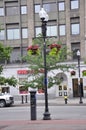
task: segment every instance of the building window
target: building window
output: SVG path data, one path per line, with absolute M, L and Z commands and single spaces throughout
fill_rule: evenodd
M 73 59 L 77 59 L 77 51 L 80 50 L 80 43 L 71 43 L 71 50 L 73 54 Z
M 5 31 L 4 30 L 0 30 L 0 40 L 4 40 L 5 38 Z
M 21 14 L 27 14 L 27 6 L 21 6 Z
M 57 36 L 57 26 L 47 26 L 47 36 Z
M 58 10 L 60 11 L 64 11 L 65 9 L 65 2 L 63 1 L 64 2 L 59 2 L 58 5 Z
M 59 34 L 60 36 L 64 36 L 66 32 L 65 29 L 66 31 L 65 26 L 66 25 L 59 25 Z
M 71 6 L 70 4 L 71 9 L 78 9 L 79 7 L 79 0 L 70 0 L 71 4 L 70 2 Z
M 4 16 L 4 8 L 1 8 L 0 6 L 0 16 Z
M 18 15 L 19 13 L 18 7 L 16 6 L 14 7 L 6 7 L 6 14 L 7 16 L 12 15 Z
M 39 13 L 41 6 L 39 5 L 35 5 L 35 13 Z
M 43 32 L 41 32 L 41 27 L 36 27 L 35 29 L 35 33 L 36 37 Z
M 26 28 L 22 28 L 22 38 L 28 38 L 28 29 Z
M 80 34 L 80 24 L 78 23 L 73 24 L 75 23 L 71 24 L 71 31 L 72 35 L 76 35 Z
M 12 49 L 12 53 L 11 52 L 10 61 L 11 63 L 15 63 L 16 62 L 16 63 L 20 63 L 21 60 L 21 51 L 20 51 L 20 47 L 15 47 Z M 22 48 L 22 49 L 24 49 Z M 22 51 L 24 51 L 22 50 Z
M 56 4 L 57 3 L 49 3 L 47 4 L 43 4 L 43 8 L 48 12 L 50 12 L 57 11 Z
M 47 29 L 46 36 L 57 36 L 57 26 L 47 26 Z M 41 27 L 37 27 L 35 28 L 36 36 L 37 36 L 42 33 L 41 31 Z
M 20 38 L 19 29 L 7 29 L 7 38 L 8 40 L 19 39 Z

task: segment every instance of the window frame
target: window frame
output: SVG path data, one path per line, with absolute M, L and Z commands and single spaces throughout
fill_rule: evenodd
M 59 2 L 58 3 L 58 11 L 60 12 L 61 11 L 65 11 L 65 2 L 63 1 Z M 61 4 L 64 3 L 64 7 L 62 9 L 59 7 L 63 7 L 59 4 Z
M 56 3 L 54 2 L 50 3 L 47 3 L 43 4 L 43 8 L 47 11 L 45 12 L 56 12 L 57 10 Z M 52 6 L 56 5 L 55 6 L 55 7 Z M 52 7 L 53 7 L 53 8 L 52 9 Z
M 5 30 L 3 29 L 4 30 L 0 30 L 0 40 L 4 40 L 5 38 Z
M 39 13 L 39 12 L 41 9 L 41 5 L 39 4 L 35 4 L 34 7 L 34 11 L 35 13 Z
M 65 36 L 66 35 L 66 25 L 65 24 L 61 24 L 59 25 L 59 36 Z M 63 28 L 61 29 L 61 27 L 64 27 L 64 32 L 62 33 Z M 61 33 L 62 33 L 62 34 Z
M 48 37 L 52 37 L 53 36 L 57 37 L 57 31 L 57 26 L 55 25 L 48 25 L 47 28 L 47 32 L 46 33 Z M 53 30 L 56 31 L 56 34 L 54 35 L 51 34 L 54 34 L 51 30 Z M 50 35 L 48 35 L 48 27 L 49 29 L 50 27 L 50 32 L 49 33 Z M 56 28 L 52 29 L 54 27 L 56 27 Z M 56 29 L 56 30 L 55 30 L 55 29 Z
M 71 35 L 79 35 L 80 33 L 80 23 L 71 23 Z M 72 30 L 77 30 L 75 28 L 77 27 L 73 27 L 73 25 L 78 25 L 78 29 L 77 29 L 78 33 L 77 33 Z
M 22 28 L 22 38 L 24 39 L 28 38 L 28 28 Z M 25 29 L 26 32 L 24 32 Z
M 21 8 L 21 13 L 22 15 L 27 14 L 27 6 L 26 5 L 22 5 Z
M 6 9 L 6 16 L 12 16 L 19 15 L 19 10 L 18 6 L 7 6 Z M 17 10 L 17 12 L 14 11 Z M 14 9 L 13 10 L 13 8 L 14 8 Z M 16 8 L 16 9 L 15 10 L 15 8 Z M 10 13 L 9 14 L 9 12 L 10 12 Z
M 47 27 L 46 35 L 47 37 L 53 37 L 54 36 L 54 37 L 57 37 L 57 26 L 56 25 L 49 25 Z M 35 27 L 35 36 L 37 37 L 39 34 L 42 34 L 42 30 L 41 27 Z M 55 35 L 51 35 L 54 34 L 53 32 L 51 32 L 50 30 L 53 30 L 56 31 L 55 33 L 56 33 Z M 39 31 L 38 30 L 36 30 L 37 28 L 39 29 Z M 54 29 L 53 27 L 55 27 Z M 38 32 L 40 32 L 38 33 Z M 53 28 L 53 29 L 52 28 Z M 56 29 L 56 30 L 55 30 Z M 37 33 L 36 33 L 37 32 Z
M 2 7 L 0 7 L 1 11 L 0 9 L 0 17 L 3 16 L 4 16 L 4 8 Z
M 9 28 L 7 29 L 7 40 L 17 40 L 17 39 L 20 39 L 20 32 L 18 28 Z M 16 32 L 16 29 L 18 32 Z M 9 33 L 8 31 L 10 31 Z M 15 36 L 17 36 L 16 38 Z M 11 37 L 8 37 L 11 36 Z M 12 34 L 10 35 L 10 34 Z M 19 34 L 17 35 L 17 34 Z M 16 35 L 15 35 L 16 34 Z
M 70 0 L 70 8 L 71 10 L 74 10 L 74 9 L 79 9 L 79 0 Z M 75 6 L 76 4 L 75 3 L 73 4 L 73 2 L 75 1 L 75 2 L 78 2 L 77 4 L 77 6 Z M 73 6 L 74 5 L 74 6 Z

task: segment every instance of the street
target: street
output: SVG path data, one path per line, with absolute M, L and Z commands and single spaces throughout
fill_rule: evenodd
M 43 120 L 44 106 L 37 106 L 37 120 L 33 121 L 30 118 L 30 106 L 20 106 L 22 107 L 17 106 L 13 106 L 13 107 L 0 108 L 0 130 L 41 130 L 39 129 L 44 130 L 86 130 L 86 106 L 49 106 L 49 111 L 51 115 L 51 120 Z
M 58 120 L 74 119 L 86 119 L 86 113 L 85 115 L 86 111 L 86 106 L 49 106 L 49 111 L 51 115 L 51 119 Z M 8 121 L 12 120 L 10 121 L 15 120 L 28 120 L 32 119 L 30 117 L 30 106 L 26 106 L 18 107 L 13 106 L 13 107 L 0 108 L 0 121 L 6 121 L 10 120 Z M 41 120 L 43 117 L 44 110 L 44 106 L 37 106 L 37 120 Z

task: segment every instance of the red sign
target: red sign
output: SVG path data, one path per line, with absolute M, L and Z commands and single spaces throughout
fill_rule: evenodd
M 17 74 L 28 74 L 28 70 L 19 70 L 18 69 Z
M 29 74 L 27 73 L 32 74 L 34 73 L 34 70 L 19 70 L 18 69 L 17 74 L 24 75 Z M 40 73 L 44 73 L 44 69 L 40 69 L 39 71 Z

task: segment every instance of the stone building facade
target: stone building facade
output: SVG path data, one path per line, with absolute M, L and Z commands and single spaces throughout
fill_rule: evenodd
M 53 37 L 58 41 L 60 40 L 64 46 L 66 44 L 69 50 L 74 52 L 74 55 L 72 59 L 70 60 L 76 59 L 76 55 L 75 51 L 79 49 L 81 52 L 81 58 L 84 59 L 85 59 L 86 47 L 86 43 L 85 45 L 86 39 L 86 2 L 85 0 L 81 1 L 79 0 L 14 0 L 16 1 L 10 0 L 1 0 L 0 3 L 0 23 L 1 25 L 0 40 L 4 45 L 13 47 L 13 50 L 10 61 L 12 63 L 18 61 L 20 61 L 21 57 L 26 54 L 26 50 L 28 46 L 32 44 L 32 39 L 36 37 L 40 32 L 41 34 L 41 21 L 39 17 L 39 12 L 42 6 L 44 7 L 44 8 L 47 12 L 49 16 L 49 20 L 47 24 L 47 37 Z M 13 56 L 16 55 L 15 57 Z
M 7 46 L 9 46 L 13 47 L 13 49 L 9 63 L 17 63 L 21 62 L 21 57 L 27 54 L 27 47 L 32 44 L 32 39 L 37 37 L 38 34 L 41 33 L 41 21 L 39 17 L 39 12 L 42 6 L 46 10 L 49 16 L 49 20 L 47 23 L 47 37 L 52 38 L 56 41 L 61 41 L 63 45 L 68 47 L 69 51 L 73 51 L 73 55 L 72 58 L 68 56 L 68 59 L 71 63 L 75 61 L 77 64 L 77 58 L 76 54 L 77 50 L 80 50 L 81 54 L 81 61 L 84 61 L 86 56 L 86 0 L 0 0 L 0 29 L 1 27 L 0 36 L 0 42 Z M 67 86 L 69 86 L 68 92 L 69 90 L 70 92 L 68 93 L 74 97 L 78 96 L 78 92 L 77 85 L 78 70 L 76 71 L 77 75 L 76 76 L 72 78 L 68 78 L 67 82 Z M 66 75 L 62 74 L 65 80 L 66 80 L 69 74 L 67 72 Z M 85 71 L 85 66 L 84 63 L 81 72 L 81 74 L 84 69 Z M 85 77 L 83 81 L 84 82 L 84 86 L 83 91 L 85 91 Z M 58 93 L 57 96 L 61 96 L 61 93 Z M 13 68 L 11 67 L 10 67 L 14 73 L 15 73 Z M 73 87 L 73 85 L 76 86 L 76 87 Z M 61 86 L 60 88 L 57 89 L 61 89 Z M 19 68 L 20 67 L 16 68 L 19 69 Z M 75 79 L 75 80 L 72 79 L 76 78 Z M 7 71 L 10 69 L 6 70 Z

